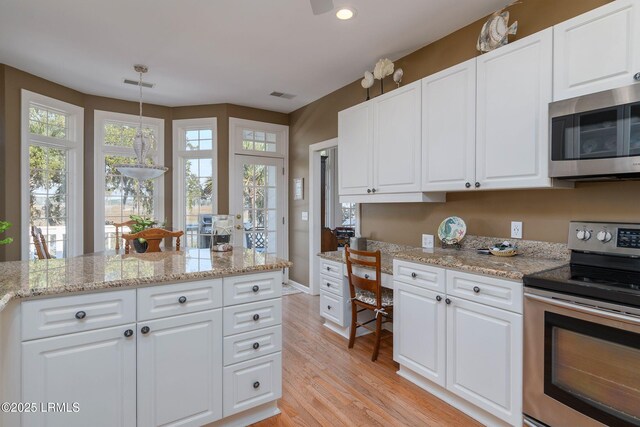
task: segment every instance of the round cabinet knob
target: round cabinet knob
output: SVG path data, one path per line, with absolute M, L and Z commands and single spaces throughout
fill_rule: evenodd
M 128 338 L 132 336 L 133 335 L 133 331 L 134 330 L 128 329 L 124 332 L 124 336 Z
M 603 230 L 599 232 L 598 232 L 596 236 L 597 240 L 598 240 L 603 243 L 606 243 L 612 240 L 612 235 L 609 231 Z
M 471 187 L 471 183 L 470 182 L 466 182 L 465 185 L 466 188 L 470 188 Z
M 365 274 L 364 277 L 365 279 L 369 279 L 370 276 L 367 274 Z
M 147 326 L 145 326 L 141 328 L 141 333 L 144 334 L 148 334 L 150 332 L 150 328 Z
M 186 303 L 187 299 L 185 296 L 180 296 L 182 297 L 179 297 L 178 301 L 181 305 L 182 304 Z
M 371 193 L 376 193 L 376 189 L 375 188 L 371 190 L 373 192 Z
M 436 295 L 436 301 L 440 302 L 442 299 L 442 297 L 438 295 L 437 297 Z
M 239 230 L 243 228 L 242 227 L 241 225 L 236 225 L 235 228 Z
M 260 382 L 257 381 L 253 383 L 253 388 L 256 389 L 260 387 Z
M 327 282 L 326 285 L 327 287 L 331 287 L 331 284 Z
M 479 182 L 475 182 L 475 188 L 480 188 L 481 184 Z
M 591 232 L 585 229 L 581 229 L 583 230 L 578 230 L 577 235 L 576 235 L 578 239 L 584 241 L 588 241 L 591 237 Z
M 474 293 L 476 293 L 476 294 L 480 292 L 480 288 L 478 286 L 474 286 L 473 289 Z
M 326 268 L 327 271 L 331 271 L 331 269 L 328 265 Z
M 79 311 L 75 314 L 75 318 L 81 320 L 85 318 L 86 316 L 86 312 L 84 311 Z
M 254 342 L 252 346 L 254 350 L 257 350 L 260 346 L 261 345 L 257 342 Z
M 259 291 L 260 289 L 261 288 L 257 285 L 255 285 L 252 287 L 252 291 L 255 293 Z
M 327 307 L 328 310 L 331 310 L 332 307 L 329 305 Z
M 371 193 L 371 189 L 367 189 L 367 193 Z
M 634 80 L 636 81 L 640 81 L 640 72 L 636 73 L 634 76 Z
M 258 321 L 260 317 L 259 314 L 254 314 L 253 316 L 253 320 L 256 321 Z
M 417 276 L 418 275 L 414 272 L 412 272 L 411 275 L 412 278 L 416 278 Z
M 447 299 L 446 297 L 445 302 L 447 305 L 451 304 L 452 301 L 448 298 Z

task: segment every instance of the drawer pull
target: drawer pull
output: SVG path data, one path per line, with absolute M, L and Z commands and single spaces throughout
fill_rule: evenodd
M 442 300 L 442 297 L 438 295 L 437 297 L 436 295 L 436 301 L 439 302 Z
M 327 307 L 328 310 L 331 310 L 332 307 L 329 305 Z
M 252 346 L 254 350 L 257 350 L 260 346 L 261 345 L 257 342 L 254 342 Z
M 448 298 L 446 298 L 445 301 L 447 305 L 450 305 L 452 301 Z
M 254 389 L 258 389 L 260 386 L 260 382 L 257 381 L 253 383 L 253 387 Z
M 369 274 L 365 274 L 364 277 L 365 279 L 369 279 L 370 275 L 369 277 Z
M 180 296 L 182 297 L 179 297 L 178 301 L 181 305 L 182 304 L 186 303 L 187 299 L 185 296 Z
M 261 288 L 257 285 L 255 285 L 252 287 L 252 291 L 255 293 L 257 293 L 260 289 Z
M 327 266 L 326 269 L 327 271 L 331 271 L 331 267 Z
M 417 276 L 418 275 L 414 272 L 412 272 L 411 275 L 412 278 L 416 278 Z
M 260 315 L 258 314 L 254 314 L 253 316 L 253 320 L 256 321 L 258 321 L 260 317 Z
M 639 81 L 640 81 L 640 72 L 636 73 L 634 76 L 634 80 Z
M 141 333 L 144 334 L 148 334 L 150 332 L 150 328 L 147 326 L 145 326 L 141 328 Z
M 128 338 L 132 336 L 133 335 L 133 331 L 134 330 L 128 329 L 124 332 L 124 336 Z
M 331 284 L 327 282 L 326 285 L 327 287 L 331 287 Z
M 480 292 L 480 288 L 478 286 L 474 286 L 473 288 L 473 292 L 477 294 L 478 293 Z
M 86 312 L 84 311 L 79 311 L 75 314 L 75 318 L 79 320 L 81 320 L 85 318 L 86 316 Z

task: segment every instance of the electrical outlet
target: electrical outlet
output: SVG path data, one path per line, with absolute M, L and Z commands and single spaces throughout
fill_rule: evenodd
M 523 223 L 519 221 L 512 221 L 511 224 L 511 238 L 519 239 L 523 239 L 522 238 Z
M 422 234 L 422 247 L 428 249 L 433 249 L 434 247 L 434 235 L 426 234 Z

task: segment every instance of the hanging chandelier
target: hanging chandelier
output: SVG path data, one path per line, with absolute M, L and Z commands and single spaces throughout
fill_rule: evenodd
M 148 67 L 143 65 L 134 65 L 134 70 L 139 73 L 139 126 L 135 138 L 133 147 L 136 155 L 137 164 L 118 164 L 113 166 L 124 176 L 136 179 L 140 181 L 158 178 L 164 174 L 169 168 L 153 164 L 153 160 L 149 157 L 149 152 L 151 148 L 151 142 L 155 139 L 154 135 L 149 131 L 146 135 L 143 130 L 142 113 L 143 98 L 142 97 L 142 75 L 148 71 Z

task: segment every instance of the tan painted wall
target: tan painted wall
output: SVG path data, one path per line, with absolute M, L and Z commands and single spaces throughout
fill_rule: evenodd
M 575 190 L 559 190 L 450 193 L 446 204 L 370 204 L 362 206 L 362 232 L 364 236 L 401 244 L 419 245 L 421 233 L 435 233 L 437 225 L 447 215 L 460 215 L 467 221 L 470 234 L 508 236 L 511 220 L 524 220 L 523 231 L 524 238 L 559 242 L 566 241 L 568 220 L 573 219 L 631 220 L 640 221 L 640 182 L 619 182 L 615 183 L 579 184 Z M 364 101 L 365 93 L 358 80 L 292 113 L 290 123 L 291 148 L 290 169 L 292 177 L 305 177 L 308 183 L 308 145 L 337 136 L 337 112 Z M 477 36 L 484 22 L 483 18 L 397 61 L 396 66 L 404 69 L 404 84 L 410 83 L 478 55 L 475 49 Z M 524 37 L 609 2 L 609 0 L 524 0 L 510 9 L 511 21 L 519 20 L 518 38 Z M 308 210 L 308 199 L 290 203 L 290 257 L 294 264 L 289 277 L 300 283 L 308 285 L 308 222 L 300 221 L 300 212 Z M 394 82 L 387 80 L 384 88 L 391 89 Z M 378 95 L 379 87 L 376 83 L 371 96 Z M 358 159 L 339 159 L 352 162 L 356 168 Z
M 14 243 L 0 248 L 0 260 L 16 260 L 20 258 L 20 247 L 21 243 L 20 226 L 21 211 L 20 200 L 20 187 L 16 185 L 16 180 L 20 175 L 20 139 L 21 89 L 25 89 L 70 103 L 84 107 L 84 180 L 85 184 L 84 207 L 84 249 L 87 253 L 93 251 L 93 232 L 94 204 L 93 191 L 94 159 L 94 110 L 101 110 L 138 115 L 138 103 L 99 96 L 87 95 L 8 66 L 0 64 L 0 219 L 10 220 L 14 225 L 7 234 L 14 238 Z M 220 104 L 178 107 L 173 108 L 150 104 L 144 104 L 144 116 L 165 119 L 165 143 L 164 164 L 171 169 L 164 177 L 165 191 L 165 215 L 170 223 L 172 219 L 172 119 L 216 117 L 218 125 L 218 183 L 219 213 L 228 213 L 228 117 L 235 117 L 287 125 L 290 117 L 286 114 L 228 104 Z

